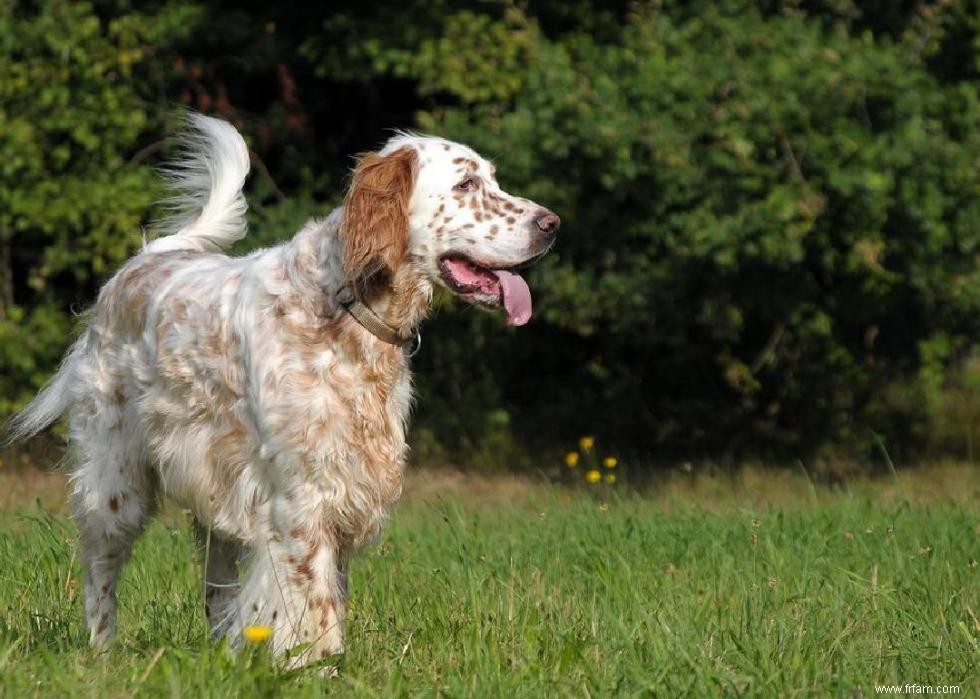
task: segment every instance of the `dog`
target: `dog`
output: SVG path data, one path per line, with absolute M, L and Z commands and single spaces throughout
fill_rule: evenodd
M 288 665 L 293 668 L 343 652 L 350 556 L 375 538 L 401 492 L 412 391 L 409 358 L 421 342 L 418 333 L 437 285 L 475 306 L 503 309 L 508 324 L 524 325 L 533 311 L 529 287 L 515 268 L 539 258 L 553 246 L 561 220 L 547 208 L 500 190 L 493 165 L 466 146 L 440 138 L 398 132 L 381 150 L 360 156 L 343 203 L 323 220 L 311 220 L 288 242 L 238 258 L 221 252 L 246 234 L 244 186 L 250 163 L 245 141 L 228 122 L 191 113 L 180 159 L 170 170 L 176 210 L 162 225 L 162 235 L 145 244 L 102 288 L 81 335 L 67 353 L 56 375 L 10 426 L 12 439 L 28 438 L 68 413 L 71 508 L 80 532 L 86 619 L 92 646 L 104 648 L 114 637 L 117 577 L 161 495 L 192 511 L 204 561 L 206 612 L 212 632 L 238 646 L 247 625 L 270 626 L 274 654 L 293 649 Z

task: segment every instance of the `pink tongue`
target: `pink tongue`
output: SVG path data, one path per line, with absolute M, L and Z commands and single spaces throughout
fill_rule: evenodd
M 497 277 L 502 290 L 503 302 L 507 318 L 507 324 L 513 326 L 522 326 L 528 322 L 532 313 L 532 302 L 529 288 L 526 282 L 520 275 L 501 270 L 496 270 L 492 273 Z

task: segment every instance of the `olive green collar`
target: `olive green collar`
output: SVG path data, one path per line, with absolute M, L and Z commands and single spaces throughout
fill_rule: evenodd
M 341 305 L 360 325 L 378 339 L 388 344 L 403 347 L 412 344 L 407 356 L 412 356 L 417 353 L 421 345 L 421 336 L 418 329 L 408 336 L 401 334 L 398 330 L 387 323 L 366 304 L 359 299 L 349 287 L 345 287 L 338 296 Z

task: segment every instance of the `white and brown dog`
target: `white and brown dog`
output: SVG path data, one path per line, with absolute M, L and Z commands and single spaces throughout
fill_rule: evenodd
M 239 644 L 243 627 L 254 623 L 272 627 L 276 653 L 308 643 L 290 662 L 293 667 L 343 651 L 347 561 L 358 548 L 375 537 L 401 490 L 412 391 L 408 359 L 437 283 L 477 306 L 504 307 L 508 324 L 521 325 L 531 317 L 531 298 L 526 282 L 512 269 L 544 254 L 554 242 L 560 218 L 531 201 L 506 194 L 497 186 L 492 165 L 467 147 L 443 139 L 400 134 L 358 162 L 344 203 L 324 220 L 312 220 L 286 244 L 233 258 L 219 251 L 245 235 L 243 183 L 249 169 L 248 149 L 236 130 L 223 121 L 192 114 L 185 159 L 172 171 L 183 211 L 167 234 L 150 242 L 103 287 L 83 333 L 66 356 L 58 373 L 11 426 L 14 440 L 33 435 L 68 411 L 73 512 L 80 530 L 85 579 L 85 611 L 92 645 L 103 647 L 114 636 L 117 578 L 160 493 L 195 513 L 206 569 L 207 612 L 213 633 Z

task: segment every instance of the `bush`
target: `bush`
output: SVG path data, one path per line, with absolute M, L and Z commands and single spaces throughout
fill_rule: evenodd
M 921 446 L 923 432 L 895 432 L 895 408 L 882 393 L 890 384 L 915 384 L 923 366 L 942 378 L 975 348 L 980 292 L 980 204 L 978 182 L 980 102 L 976 82 L 940 80 L 928 67 L 937 54 L 910 50 L 916 36 L 901 41 L 821 21 L 797 11 L 768 15 L 747 3 L 714 4 L 662 3 L 631 13 L 617 42 L 600 43 L 585 33 L 526 41 L 526 24 L 513 22 L 516 41 L 537 47 L 510 99 L 478 99 L 459 91 L 456 105 L 424 112 L 419 121 L 496 155 L 505 185 L 552 206 L 566 220 L 559 247 L 535 275 L 539 314 L 546 322 L 518 335 L 497 332 L 495 321 L 469 314 L 440 316 L 442 349 L 425 373 L 433 392 L 446 394 L 459 375 L 496 377 L 495 388 L 485 394 L 514 407 L 526 439 L 552 438 L 551 424 L 574 433 L 598 431 L 656 456 L 806 455 L 828 444 L 866 450 L 875 431 L 886 432 L 895 448 Z M 446 437 L 479 429 L 480 411 L 463 410 Z M 940 356 L 923 351 L 940 340 L 950 349 Z M 446 343 L 459 347 L 450 357 L 456 371 L 446 371 Z
M 174 5 L 155 13 L 112 14 L 106 7 L 56 0 L 34 3 L 5 3 L 0 9 L 0 59 L 7 68 L 0 84 L 0 261 L 0 416 L 26 401 L 57 364 L 75 325 L 73 315 L 92 299 L 95 286 L 139 247 L 146 209 L 160 193 L 154 173 L 135 160 L 142 136 L 160 128 L 143 98 L 154 84 L 146 66 L 155 59 L 154 47 L 182 33 L 181 26 L 195 14 L 193 8 Z
M 843 0 L 609 3 L 544 1 L 525 11 L 516 5 L 409 1 L 401 6 L 271 7 L 266 3 L 159 3 L 135 13 L 124 3 L 71 4 L 49 0 L 30 12 L 14 7 L 0 11 L 2 43 L 16 70 L 0 83 L 0 123 L 11 136 L 0 145 L 0 262 L 6 275 L 0 309 L 0 413 L 21 402 L 52 368 L 70 333 L 69 307 L 92 299 L 95 285 L 134 249 L 155 184 L 141 156 L 162 135 L 165 109 L 174 100 L 219 113 L 243 127 L 263 161 L 251 195 L 262 243 L 289 236 L 303 215 L 321 212 L 339 197 L 351 154 L 377 144 L 387 127 L 412 125 L 466 141 L 497 161 L 503 186 L 549 205 L 565 220 L 558 248 L 532 274 L 537 322 L 518 331 L 504 329 L 498 318 L 445 303 L 426 329 L 426 350 L 416 360 L 422 400 L 417 431 L 426 455 L 517 463 L 527 447 L 557 449 L 577 434 L 597 433 L 638 462 L 675 458 L 812 455 L 828 448 L 865 451 L 881 437 L 896 456 L 927 447 L 970 453 L 978 435 L 975 413 L 980 299 L 980 93 L 980 12 L 967 0 L 917 5 Z

